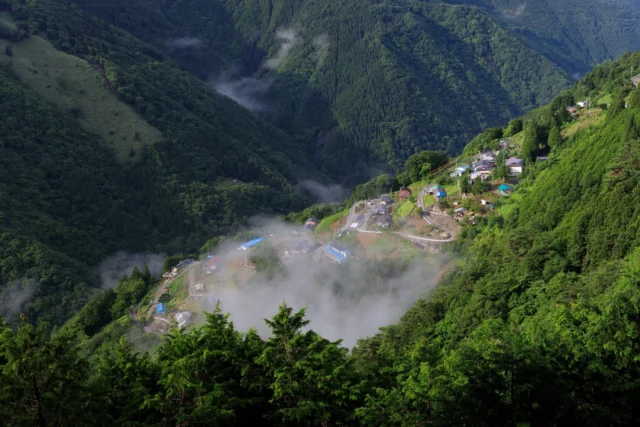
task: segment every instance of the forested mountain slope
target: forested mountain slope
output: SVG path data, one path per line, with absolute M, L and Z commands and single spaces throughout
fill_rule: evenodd
M 295 188 L 299 179 L 320 176 L 293 139 L 223 96 L 211 92 L 202 81 L 182 70 L 156 49 L 69 6 L 62 7 L 60 2 L 39 2 L 33 6 L 4 1 L 2 15 L 16 24 L 15 28 L 0 26 L 3 49 L 0 65 L 0 123 L 2 194 L 0 229 L 3 237 L 0 288 L 16 288 L 5 301 L 10 307 L 27 295 L 35 297 L 25 313 L 56 323 L 63 321 L 86 300 L 97 281 L 94 270 L 99 262 L 116 251 L 193 251 L 213 235 L 229 232 L 257 213 L 276 214 L 304 207 L 309 200 Z M 52 47 L 42 56 L 32 48 L 36 32 L 50 41 L 54 47 L 89 62 L 97 71 L 91 69 L 90 79 L 104 79 L 106 90 L 96 98 L 109 97 L 114 106 L 113 114 L 119 115 L 118 103 L 127 103 L 132 112 L 119 116 L 123 121 L 133 117 L 146 126 L 138 125 L 138 133 L 149 127 L 161 136 L 148 142 L 133 132 L 124 136 L 126 145 L 118 149 L 90 131 L 100 133 L 84 123 L 110 123 L 117 128 L 105 130 L 104 135 L 117 135 L 129 125 L 111 117 L 99 117 L 103 110 L 91 108 L 91 102 L 82 102 L 86 86 L 72 79 L 85 77 L 77 70 L 90 65 L 78 59 L 73 69 L 55 78 L 60 66 Z M 66 92 L 58 104 L 55 95 L 43 93 L 64 88 Z M 66 108 L 74 99 L 79 102 L 75 108 Z
M 401 426 L 410 425 L 547 426 L 551 425 L 632 426 L 640 415 L 640 328 L 640 90 L 631 84 L 630 68 L 640 67 L 640 52 L 600 66 L 550 104 L 524 117 L 523 153 L 533 148 L 521 185 L 491 215 L 465 227 L 456 245 L 459 261 L 433 293 L 412 307 L 398 324 L 385 327 L 377 336 L 362 340 L 350 351 L 316 334 L 300 313 L 285 305 L 267 323 L 273 335 L 261 339 L 255 331 L 239 332 L 219 310 L 208 316 L 204 326 L 187 331 L 173 330 L 153 355 L 137 355 L 125 341 L 113 342 L 132 321 L 126 316 L 111 324 L 99 340 L 86 337 L 95 333 L 82 327 L 98 307 L 123 315 L 127 293 L 148 281 L 148 274 L 135 271 L 118 285 L 115 295 L 106 293 L 52 338 L 24 321 L 15 332 L 0 324 L 0 415 L 11 424 L 55 423 L 156 425 L 203 424 L 226 425 L 340 425 Z M 583 127 L 567 114 L 566 107 L 585 97 L 600 105 L 590 111 L 602 118 Z M 535 153 L 544 146 L 551 149 L 548 161 L 537 161 Z M 53 390 L 68 389 L 61 400 Z
M 640 30 L 633 24 L 638 13 L 628 2 L 584 1 L 527 2 L 474 0 L 460 1 L 397 0 L 393 1 L 302 2 L 293 0 L 188 2 L 113 2 L 100 6 L 88 1 L 76 0 L 81 7 L 170 53 L 187 69 L 212 83 L 247 107 L 261 110 L 261 114 L 298 139 L 327 171 L 340 178 L 361 179 L 361 174 L 354 175 L 353 159 L 369 165 L 398 168 L 409 155 L 424 149 L 443 149 L 454 155 L 479 131 L 551 99 L 577 73 L 582 73 L 603 60 L 616 58 L 623 52 L 640 48 Z M 272 68 L 266 57 L 282 59 Z
M 301 2 L 292 0 L 229 2 L 217 0 L 203 5 L 196 2 L 118 2 L 100 7 L 90 2 L 76 2 L 83 8 L 171 53 L 187 69 L 204 78 L 209 78 L 222 91 L 250 108 L 259 108 L 262 115 L 298 139 L 327 171 L 340 178 L 354 174 L 354 160 L 371 165 L 397 168 L 410 155 L 425 148 L 446 150 L 455 153 L 482 128 L 500 123 L 524 110 L 547 101 L 570 81 L 565 72 L 503 27 L 499 21 L 477 7 L 420 1 L 393 1 Z
M 532 1 L 510 0 L 477 0 L 476 3 L 486 7 L 489 12 L 513 28 L 515 32 L 533 43 L 539 51 L 570 72 L 582 74 L 593 66 L 606 60 L 618 58 L 623 53 L 640 49 L 640 29 L 637 24 L 640 17 L 640 10 L 635 0 L 612 1 L 608 0 L 546 0 Z

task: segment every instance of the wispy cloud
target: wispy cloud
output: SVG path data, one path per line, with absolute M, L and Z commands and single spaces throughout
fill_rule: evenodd
M 280 29 L 276 31 L 275 38 L 281 43 L 278 51 L 274 57 L 267 59 L 264 63 L 264 68 L 271 69 L 278 68 L 289 55 L 293 49 L 301 40 L 294 29 Z
M 263 337 L 270 335 L 263 319 L 274 316 L 283 301 L 296 310 L 305 308 L 307 318 L 311 321 L 309 328 L 332 340 L 343 339 L 346 346 L 354 345 L 357 340 L 377 333 L 380 327 L 395 323 L 420 297 L 427 296 L 435 285 L 440 272 L 449 259 L 441 255 L 419 256 L 415 261 L 405 264 L 399 260 L 351 260 L 345 265 L 331 265 L 315 261 L 313 253 L 306 258 L 288 259 L 282 254 L 286 248 L 295 244 L 296 240 L 290 238 L 280 239 L 273 237 L 277 243 L 273 246 L 279 255 L 283 257 L 283 270 L 274 277 L 268 278 L 257 275 L 247 281 L 235 281 L 239 274 L 223 265 L 207 297 L 195 300 L 189 306 L 211 313 L 219 301 L 223 311 L 229 313 L 239 331 L 244 331 L 254 327 Z M 270 234 L 289 236 L 291 226 L 275 221 L 265 222 L 264 217 L 254 222 L 261 226 L 249 234 L 266 237 Z M 241 242 L 228 242 L 216 252 L 227 258 L 228 266 L 242 264 L 245 254 L 236 250 Z
M 196 47 L 203 45 L 203 42 L 199 38 L 195 37 L 183 37 L 181 38 L 172 39 L 167 42 L 167 46 L 171 49 L 182 49 Z
M 340 202 L 344 200 L 346 192 L 344 188 L 338 184 L 333 184 L 325 185 L 313 180 L 306 180 L 299 183 L 300 187 L 310 192 L 315 197 L 316 201 L 324 203 Z
M 327 34 L 322 34 L 315 37 L 312 42 L 316 49 L 314 53 L 314 58 L 315 62 L 319 62 L 323 58 L 329 47 L 329 38 Z
M 259 112 L 265 110 L 265 104 L 260 100 L 272 85 L 273 79 L 269 77 L 260 79 L 251 77 L 247 77 L 236 80 L 232 80 L 221 77 L 214 83 L 214 87 L 217 92 L 230 98 L 242 106 L 254 112 Z
M 26 303 L 32 298 L 40 287 L 39 282 L 31 279 L 25 279 L 23 280 L 17 280 L 7 283 L 0 292 L 0 316 L 9 323 L 11 323 L 15 321 Z
M 264 111 L 267 107 L 264 98 L 266 94 L 274 83 L 275 79 L 273 76 L 257 77 L 229 78 L 228 73 L 224 73 L 212 82 L 213 87 L 217 92 L 230 98 L 249 110 L 256 112 Z M 275 34 L 275 38 L 280 42 L 280 46 L 275 56 L 265 59 L 260 66 L 260 70 L 270 70 L 278 68 L 289 55 L 293 49 L 297 44 L 303 42 L 294 29 L 278 29 Z
M 101 279 L 101 287 L 108 288 L 115 286 L 120 278 L 124 275 L 129 275 L 136 266 L 140 271 L 146 264 L 154 277 L 159 277 L 162 273 L 162 265 L 166 254 L 143 253 L 135 254 L 131 254 L 124 252 L 120 252 L 110 257 L 102 262 L 99 267 L 99 272 Z

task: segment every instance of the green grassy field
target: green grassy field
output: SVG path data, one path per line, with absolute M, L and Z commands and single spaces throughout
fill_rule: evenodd
M 459 194 L 459 189 L 457 183 L 458 182 L 444 186 L 444 188 L 446 192 L 448 197 L 454 196 L 458 194 Z
M 435 197 L 431 195 L 425 195 L 424 198 L 424 206 L 426 207 L 431 205 L 435 203 Z
M 10 67 L 22 81 L 61 110 L 75 117 L 85 129 L 100 136 L 114 151 L 118 159 L 123 162 L 130 158 L 135 161 L 143 143 L 153 143 L 162 139 L 161 132 L 147 123 L 132 107 L 119 100 L 116 94 L 105 86 L 101 72 L 83 59 L 58 51 L 51 43 L 37 36 L 32 36 L 16 44 L 0 38 L 0 65 Z M 3 12 L 0 16 L 0 26 L 11 28 L 13 24 L 9 15 Z M 12 56 L 5 55 L 6 45 L 12 45 Z
M 371 254 L 376 254 L 389 255 L 398 249 L 399 243 L 397 239 L 393 235 L 389 234 L 385 234 L 375 241 L 368 249 Z
M 394 216 L 393 214 L 394 219 L 399 219 L 404 218 L 410 214 L 413 210 L 415 206 L 415 204 L 407 200 L 398 206 L 398 207 L 394 212 Z
M 183 273 L 172 282 L 168 288 L 168 292 L 171 296 L 171 300 L 166 304 L 168 308 L 176 310 L 180 304 L 185 299 L 188 294 L 188 281 L 187 274 Z
M 604 104 L 609 105 L 612 101 L 612 96 L 611 94 L 607 94 L 598 99 L 596 103 L 597 104 Z
M 602 114 L 602 110 L 598 109 L 594 109 L 586 113 L 581 114 L 578 118 L 578 120 L 574 122 L 569 126 L 562 130 L 562 136 L 566 138 L 571 136 L 581 129 L 595 125 L 599 125 L 603 124 L 606 114 Z
M 325 218 L 321 220 L 315 230 L 315 233 L 321 233 L 329 230 L 329 226 L 336 221 L 343 217 L 348 215 L 350 210 L 349 208 L 345 209 L 345 210 Z

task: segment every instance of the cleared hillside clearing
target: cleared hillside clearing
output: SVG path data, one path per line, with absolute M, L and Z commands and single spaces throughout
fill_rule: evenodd
M 56 50 L 52 44 L 38 36 L 32 36 L 24 40 L 16 43 L 0 38 L 0 64 L 11 68 L 22 81 L 60 109 L 76 118 L 85 129 L 100 136 L 114 151 L 118 159 L 123 162 L 130 158 L 135 160 L 143 143 L 155 143 L 162 139 L 162 133 L 142 119 L 134 109 L 123 102 L 105 86 L 101 72 L 83 59 Z M 0 17 L 0 26 L 12 27 L 9 14 L 3 13 Z M 7 44 L 12 46 L 12 56 L 6 54 Z

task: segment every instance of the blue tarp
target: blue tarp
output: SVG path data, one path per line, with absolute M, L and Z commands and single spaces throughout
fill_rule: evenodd
M 160 314 L 165 314 L 165 308 L 164 303 L 158 303 L 157 308 L 157 313 Z
M 241 245 L 240 248 L 244 250 L 247 250 L 254 246 L 255 246 L 265 240 L 264 239 L 260 237 L 252 240 Z
M 446 192 L 444 191 L 440 191 L 436 193 L 436 197 L 439 198 L 445 198 L 446 196 Z
M 504 191 L 513 190 L 511 189 L 513 188 L 506 184 L 503 184 L 498 187 L 498 190 L 503 191 Z

